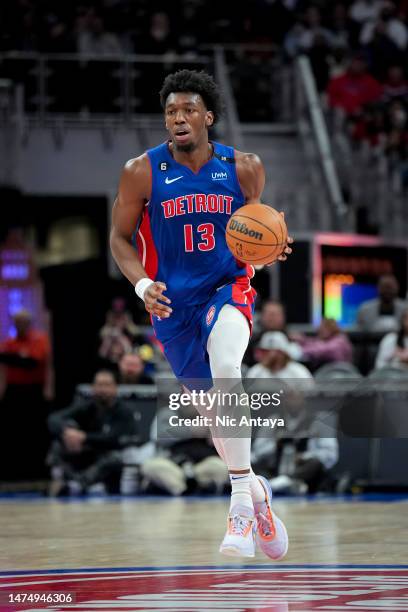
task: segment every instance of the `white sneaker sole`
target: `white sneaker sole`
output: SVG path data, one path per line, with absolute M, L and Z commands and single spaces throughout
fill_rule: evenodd
M 238 557 L 255 558 L 255 550 L 248 550 L 246 551 L 232 545 L 227 545 L 225 546 L 221 545 L 219 551 L 222 555 L 233 557 Z

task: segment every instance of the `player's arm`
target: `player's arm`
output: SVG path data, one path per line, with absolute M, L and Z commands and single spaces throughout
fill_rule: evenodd
M 166 289 L 165 283 L 150 281 L 136 250 L 132 243 L 132 236 L 142 215 L 146 202 L 150 199 L 151 187 L 151 176 L 149 164 L 146 154 L 129 161 L 124 168 L 120 180 L 118 194 L 113 208 L 110 241 L 112 254 L 121 271 L 135 287 L 138 295 L 144 300 L 146 309 L 150 313 L 163 317 L 168 317 L 172 311 L 170 307 L 166 306 L 170 301 L 163 293 Z
M 265 186 L 265 172 L 263 164 L 259 157 L 255 154 L 236 151 L 236 166 L 238 179 L 244 196 L 246 204 L 260 203 L 262 194 Z M 277 259 L 284 262 L 287 258 L 287 255 L 292 252 L 291 246 L 286 246 L 285 250 Z M 288 235 L 288 245 L 293 243 L 293 238 Z M 281 212 L 282 216 L 285 215 Z

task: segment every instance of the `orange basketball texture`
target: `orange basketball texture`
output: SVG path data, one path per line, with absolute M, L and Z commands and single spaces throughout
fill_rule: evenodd
M 233 255 L 242 262 L 256 265 L 269 264 L 276 260 L 286 247 L 288 234 L 286 224 L 281 214 L 270 206 L 258 203 L 246 205 L 237 210 L 229 219 L 226 229 L 226 242 Z

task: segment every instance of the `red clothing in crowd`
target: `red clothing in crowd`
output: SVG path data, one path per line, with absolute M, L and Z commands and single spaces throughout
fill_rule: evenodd
M 357 74 L 353 74 L 347 72 L 342 75 L 332 78 L 329 83 L 328 88 L 329 103 L 331 107 L 337 108 L 341 108 L 348 114 L 352 114 L 360 110 L 366 104 L 380 99 L 382 95 L 382 85 L 367 73 Z
M 0 347 L 0 352 L 18 355 L 22 357 L 34 359 L 37 363 L 29 368 L 12 365 L 6 365 L 6 380 L 8 385 L 42 385 L 45 383 L 47 362 L 50 355 L 50 343 L 47 335 L 43 332 L 31 329 L 21 338 L 10 338 L 3 342 Z

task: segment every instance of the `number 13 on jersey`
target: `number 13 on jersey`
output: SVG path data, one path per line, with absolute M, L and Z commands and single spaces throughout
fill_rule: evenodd
M 189 224 L 184 225 L 184 234 L 185 252 L 194 252 L 196 246 L 201 251 L 207 251 L 215 249 L 214 224 L 210 223 L 204 223 L 197 226 L 196 234 L 200 234 L 195 237 L 194 234 L 193 225 Z

